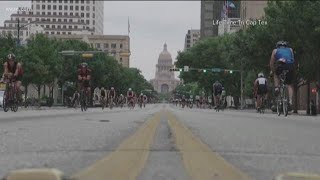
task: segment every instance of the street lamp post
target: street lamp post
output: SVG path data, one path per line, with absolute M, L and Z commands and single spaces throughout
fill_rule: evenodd
M 241 57 L 241 63 L 240 67 L 241 65 L 240 69 L 241 68 L 240 72 L 241 70 L 240 74 L 241 78 L 240 77 L 241 81 L 241 95 L 240 99 L 241 103 L 241 111 L 243 108 L 243 61 Z
M 17 31 L 18 35 L 17 33 L 18 40 L 17 41 L 17 45 L 20 46 L 20 30 L 23 28 L 36 22 L 45 22 L 45 20 L 37 21 L 30 21 L 32 22 L 29 21 L 28 23 L 21 26 L 20 25 L 20 21 L 18 17 L 17 29 L 18 27 Z

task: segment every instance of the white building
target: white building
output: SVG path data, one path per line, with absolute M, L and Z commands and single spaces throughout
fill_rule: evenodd
M 240 18 L 226 18 L 226 20 L 222 20 L 218 26 L 218 35 L 222 35 L 226 33 L 233 33 L 239 31 L 241 28 Z
M 196 42 L 198 42 L 200 38 L 200 30 L 195 30 L 191 29 L 190 31 L 189 29 L 185 37 L 185 41 L 184 50 L 187 50 L 194 46 Z
M 33 0 L 32 1 L 31 11 L 19 11 L 16 13 L 12 14 L 10 20 L 6 20 L 3 27 L 0 27 L 0 35 L 4 35 L 11 34 L 16 38 L 18 34 L 18 22 L 20 27 L 20 40 L 25 41 L 31 34 L 42 33 L 56 35 L 87 34 L 103 34 L 103 9 L 104 3 L 103 1 L 81 0 Z

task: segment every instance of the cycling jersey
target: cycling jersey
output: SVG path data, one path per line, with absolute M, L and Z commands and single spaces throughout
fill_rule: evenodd
M 105 90 L 101 90 L 101 93 L 100 93 L 103 98 L 104 96 L 105 98 L 106 94 Z
M 263 77 L 258 77 L 256 81 L 258 85 L 258 90 L 257 94 L 260 95 L 266 94 L 267 92 L 267 79 Z
M 133 97 L 133 91 L 128 91 L 128 93 L 127 93 L 129 97 Z
M 7 66 L 9 73 L 13 73 L 14 74 L 15 73 L 17 68 L 18 62 L 14 62 L 13 66 L 12 67 L 8 61 L 7 62 Z
M 82 71 L 82 69 L 78 69 L 78 75 L 80 75 L 82 77 L 88 77 L 86 76 L 91 75 L 91 69 L 87 68 L 87 69 L 84 70 L 86 71 Z
M 109 95 L 113 97 L 115 96 L 115 90 L 110 90 Z
M 279 60 L 280 62 L 282 58 L 284 60 L 286 64 L 293 64 L 294 62 L 294 58 L 292 53 L 291 48 L 277 48 L 275 55 L 275 58 L 278 63 Z

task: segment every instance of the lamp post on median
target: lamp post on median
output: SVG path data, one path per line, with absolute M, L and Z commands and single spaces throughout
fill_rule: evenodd
M 20 30 L 25 27 L 29 25 L 33 24 L 37 22 L 45 22 L 45 20 L 37 21 L 30 21 L 32 22 L 29 21 L 28 23 L 21 26 L 20 25 L 20 20 L 18 17 L 17 23 L 18 21 L 17 26 L 17 39 L 18 37 L 17 42 L 17 46 L 20 46 Z M 30 37 L 30 34 L 29 35 Z

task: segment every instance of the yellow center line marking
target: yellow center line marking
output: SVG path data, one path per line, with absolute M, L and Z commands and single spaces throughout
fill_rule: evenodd
M 151 119 L 147 121 L 131 136 L 123 141 L 115 151 L 88 167 L 88 168 L 73 175 L 71 179 L 78 180 L 132 180 L 136 178 L 144 167 L 150 151 L 150 146 L 153 141 L 156 129 L 160 121 L 160 112 L 157 112 Z
M 299 173 L 291 172 L 293 173 L 289 172 L 291 173 L 285 173 L 280 175 L 275 178 L 275 180 L 320 180 L 320 176 L 316 174 Z
M 232 165 L 226 162 L 221 156 L 214 152 L 205 144 L 199 139 L 193 135 L 191 131 L 186 128 L 182 123 L 178 121 L 172 113 L 168 112 L 168 122 L 171 129 L 174 135 L 176 145 L 180 152 L 181 153 L 184 165 L 191 179 L 198 180 L 232 180 L 246 180 L 251 179 L 245 174 L 236 168 Z

